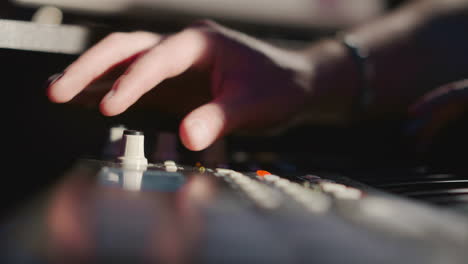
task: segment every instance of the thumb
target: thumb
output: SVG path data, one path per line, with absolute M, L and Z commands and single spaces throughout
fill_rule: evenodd
M 234 106 L 221 98 L 219 98 L 209 103 L 201 106 L 200 106 L 187 115 L 181 123 L 179 130 L 181 140 L 185 147 L 194 151 L 199 151 L 205 149 L 220 137 L 228 133 L 238 126 L 238 122 L 234 117 L 233 112 Z

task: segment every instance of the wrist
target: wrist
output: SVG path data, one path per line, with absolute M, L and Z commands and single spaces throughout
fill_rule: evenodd
M 311 65 L 310 91 L 306 109 L 307 115 L 312 121 L 330 124 L 343 124 L 351 122 L 354 118 L 356 107 L 356 101 L 360 94 L 362 78 L 358 65 L 347 47 L 335 39 L 326 39 L 318 42 L 311 47 L 302 51 Z

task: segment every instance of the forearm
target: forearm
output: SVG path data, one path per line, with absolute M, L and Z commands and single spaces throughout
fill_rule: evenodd
M 368 51 L 369 58 L 366 63 L 370 64 L 372 71 L 368 85 L 372 90 L 373 100 L 364 113 L 366 117 L 378 118 L 384 116 L 392 116 L 404 113 L 410 103 L 427 91 L 445 83 L 468 76 L 468 17 L 468 1 L 415 1 L 372 23 L 346 31 L 346 35 L 351 37 L 357 46 Z M 316 104 L 328 104 L 329 110 L 339 116 L 346 118 L 351 117 L 342 113 L 353 111 L 361 86 L 359 74 L 356 64 L 345 47 L 340 48 L 338 41 L 330 40 L 321 44 L 329 46 L 328 50 L 334 49 L 333 58 L 341 63 L 337 72 L 327 77 L 329 82 L 312 83 L 323 87 L 316 87 L 317 96 L 312 99 Z M 310 54 L 314 54 L 313 48 L 306 51 Z

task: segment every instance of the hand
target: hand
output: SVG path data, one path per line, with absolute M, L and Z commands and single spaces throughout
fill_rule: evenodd
M 109 116 L 117 115 L 123 112 L 145 94 L 145 102 L 150 103 L 156 107 L 171 108 L 177 112 L 188 113 L 181 122 L 179 132 L 183 145 L 192 150 L 202 150 L 226 133 L 237 130 L 270 128 L 291 121 L 304 107 L 312 91 L 311 79 L 313 66 L 308 57 L 301 53 L 278 48 L 261 41 L 211 22 L 204 21 L 195 24 L 176 34 L 165 36 L 146 32 L 120 33 L 111 34 L 86 52 L 66 69 L 63 75 L 49 86 L 48 95 L 51 101 L 59 103 L 68 102 L 78 95 L 92 90 L 90 86 L 97 83 L 111 72 L 120 72 L 115 70 L 121 68 L 125 70 L 112 85 L 100 102 L 100 109 L 103 114 Z

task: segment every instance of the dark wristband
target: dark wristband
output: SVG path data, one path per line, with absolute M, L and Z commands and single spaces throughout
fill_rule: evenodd
M 373 69 L 369 59 L 369 55 L 368 51 L 358 46 L 352 37 L 344 35 L 338 35 L 337 40 L 347 49 L 349 53 L 356 65 L 359 73 L 360 88 L 357 96 L 355 105 L 355 109 L 358 114 L 365 112 L 372 103 L 374 95 L 371 86 L 373 71 Z

